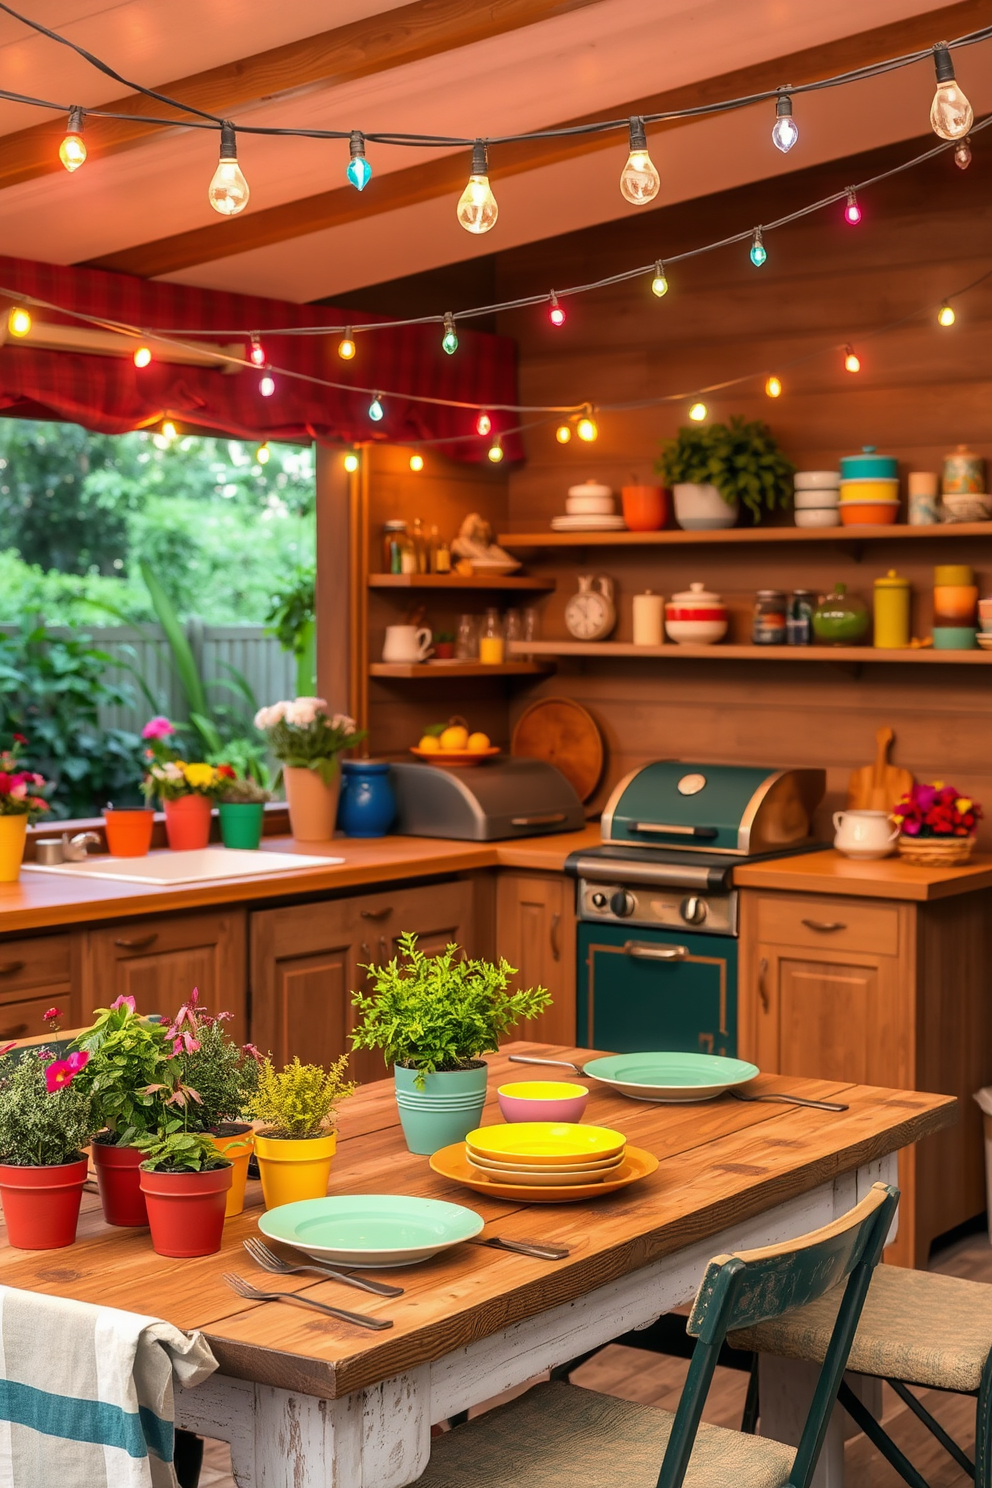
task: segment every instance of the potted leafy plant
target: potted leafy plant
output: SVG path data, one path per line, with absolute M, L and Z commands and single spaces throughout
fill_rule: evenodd
M 453 659 L 455 650 L 455 633 L 449 630 L 439 630 L 433 634 L 433 646 L 437 659 Z
M 28 741 L 21 735 L 15 735 L 12 748 L 0 751 L 0 883 L 16 881 L 19 877 L 28 824 L 40 814 L 50 809 L 48 803 L 40 793 L 48 785 L 41 775 L 22 768 L 20 758 L 23 747 Z
M 272 753 L 281 762 L 293 836 L 299 841 L 324 841 L 332 838 L 335 827 L 340 780 L 338 757 L 342 751 L 352 747 L 364 737 L 364 731 L 357 730 L 354 720 L 343 714 L 327 716 L 325 699 L 313 697 L 298 697 L 292 701 L 283 700 L 259 710 L 254 719 L 255 726 L 265 733 Z
M 498 963 L 460 958 L 458 945 L 449 945 L 444 953 L 432 957 L 416 950 L 417 936 L 408 933 L 399 937 L 400 956 L 383 965 L 364 967 L 374 982 L 371 993 L 354 992 L 352 1000 L 361 1013 L 361 1021 L 351 1036 L 355 1048 L 381 1048 L 386 1062 L 395 1064 L 396 1096 L 403 1130 L 410 1151 L 426 1155 L 460 1140 L 479 1123 L 486 1093 L 487 1067 L 481 1056 L 498 1048 L 500 1038 L 520 1019 L 532 1018 L 552 1003 L 550 993 L 540 987 L 509 993 L 506 989 L 515 971 L 502 957 Z
M 676 521 L 685 530 L 708 530 L 735 526 L 743 503 L 757 524 L 765 513 L 787 507 L 791 498 L 794 467 L 782 454 L 767 425 L 759 421 L 748 422 L 736 415 L 728 424 L 695 425 L 679 429 L 675 438 L 664 442 L 656 467 L 673 493 Z
M 298 1200 L 325 1196 L 337 1140 L 333 1120 L 338 1103 L 355 1092 L 357 1085 L 344 1079 L 349 1058 L 346 1054 L 328 1068 L 313 1064 L 302 1064 L 297 1056 L 279 1072 L 268 1058 L 260 1066 L 257 1090 L 247 1106 L 253 1116 L 265 1125 L 255 1134 L 255 1150 L 260 1171 L 265 1205 L 269 1208 Z
M 232 1164 L 204 1134 L 186 1131 L 179 1118 L 167 1122 L 165 1131 L 145 1134 L 139 1140 L 144 1159 L 139 1170 L 142 1191 L 146 1199 L 153 1249 L 162 1256 L 189 1257 L 213 1254 L 221 1249 L 227 1194 L 232 1182 Z M 184 1112 L 193 1095 L 179 1085 L 167 1099 Z
M 93 1126 L 91 1100 L 75 1079 L 89 1059 L 78 1051 L 58 1060 L 47 1050 L 26 1049 L 16 1061 L 10 1056 L 15 1044 L 7 1044 L 0 1052 L 0 1195 L 10 1243 L 17 1248 L 34 1250 L 64 1247 L 73 1244 L 88 1164 L 83 1149 L 89 1141 Z
M 217 767 L 221 781 L 218 804 L 221 837 L 225 847 L 239 849 L 258 849 L 262 835 L 265 803 L 271 799 L 271 793 L 250 776 L 239 777 L 230 765 L 222 764 Z

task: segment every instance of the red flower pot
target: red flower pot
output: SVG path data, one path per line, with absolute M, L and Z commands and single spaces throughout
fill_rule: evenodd
M 95 1139 L 91 1149 L 106 1223 L 117 1226 L 144 1227 L 149 1223 L 146 1202 L 139 1183 L 139 1167 L 145 1156 L 137 1147 L 117 1146 Z
M 153 1249 L 160 1255 L 171 1257 L 193 1257 L 216 1253 L 221 1247 L 228 1190 L 232 1183 L 232 1170 L 230 1166 L 198 1172 L 154 1172 L 140 1167 L 140 1185 L 146 1199 Z
M 205 848 L 209 842 L 212 810 L 209 798 L 198 794 L 188 794 L 172 800 L 164 800 L 167 836 L 170 850 L 192 850 Z
M 50 1167 L 28 1167 L 0 1164 L 0 1196 L 10 1244 L 17 1249 L 38 1250 L 68 1247 L 74 1243 L 83 1187 L 87 1177 L 88 1163 L 84 1156 L 73 1162 Z

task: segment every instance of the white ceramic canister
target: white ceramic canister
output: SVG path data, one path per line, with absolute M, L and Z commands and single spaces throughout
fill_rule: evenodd
M 610 487 L 595 481 L 590 480 L 568 488 L 566 510 L 568 515 L 588 516 L 593 515 L 615 515 L 615 502 L 614 495 Z
M 937 472 L 918 471 L 909 473 L 907 478 L 908 500 L 908 521 L 910 525 L 934 525 L 940 521 L 939 500 L 939 478 Z
M 834 847 L 848 858 L 863 860 L 873 860 L 887 857 L 895 851 L 895 845 L 900 829 L 898 825 L 894 825 L 888 812 L 877 810 L 847 810 L 834 813 L 833 820 L 835 830 Z
M 633 623 L 633 644 L 639 646 L 658 646 L 663 644 L 664 598 L 649 590 L 633 597 L 632 607 Z

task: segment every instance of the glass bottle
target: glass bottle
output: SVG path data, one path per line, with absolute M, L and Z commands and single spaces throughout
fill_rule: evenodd
M 428 572 L 429 546 L 427 535 L 424 530 L 422 519 L 416 517 L 413 522 L 412 532 L 410 534 L 416 561 L 414 571 L 422 574 Z
M 479 639 L 479 661 L 484 664 L 499 665 L 504 662 L 505 646 L 503 629 L 498 608 L 490 607 L 486 613 Z
M 511 643 L 520 642 L 523 638 L 523 619 L 521 611 L 517 608 L 511 608 L 506 613 L 504 620 L 504 630 L 505 650 L 507 659 L 518 659 L 511 650 Z
M 397 574 L 402 572 L 402 548 L 407 529 L 406 521 L 402 519 L 392 519 L 385 522 L 383 530 L 383 572 Z
M 434 572 L 441 574 L 449 574 L 452 568 L 450 544 L 446 538 L 438 536 L 434 551 Z M 433 528 L 432 532 L 437 533 L 437 528 Z
M 400 538 L 400 572 L 404 574 L 417 574 L 418 568 L 417 551 L 412 537 L 408 532 L 404 532 Z
M 477 627 L 476 616 L 469 614 L 462 614 L 459 618 L 455 653 L 457 659 L 467 661 L 477 659 L 478 653 Z

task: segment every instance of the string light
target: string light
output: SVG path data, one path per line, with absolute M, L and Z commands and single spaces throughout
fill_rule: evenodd
M 658 261 L 655 266 L 655 270 L 651 285 L 651 288 L 654 295 L 659 298 L 663 297 L 668 291 L 669 286 L 662 262 Z
M 585 442 L 594 442 L 598 436 L 598 426 L 589 411 L 577 421 L 576 432 L 579 438 Z
M 372 169 L 365 156 L 365 137 L 360 131 L 352 131 L 350 137 L 350 157 L 346 172 L 348 181 L 361 193 L 372 177 Z
M 937 315 L 938 323 L 943 327 L 949 327 L 954 324 L 956 318 L 954 309 L 945 301 L 940 308 Z
M 337 351 L 340 358 L 347 361 L 353 359 L 356 353 L 356 343 L 353 336 L 351 327 L 348 327 L 343 338 L 338 344 Z
M 653 201 L 658 194 L 662 182 L 648 152 L 643 118 L 633 116 L 629 122 L 629 154 L 620 176 L 620 190 L 624 200 L 633 205 L 644 205 Z
M 83 128 L 83 109 L 78 106 L 74 106 L 69 110 L 67 132 L 59 147 L 59 157 L 66 170 L 72 173 L 84 163 L 87 157 L 87 150 L 82 136 Z
M 844 366 L 846 371 L 850 373 L 858 373 L 861 369 L 861 363 L 859 358 L 850 345 L 845 348 L 845 355 Z
M 844 213 L 845 220 L 850 226 L 858 225 L 862 219 L 862 214 L 854 188 L 848 188 Z
M 415 453 L 410 456 L 409 465 L 412 472 L 419 472 L 423 470 L 424 466 L 424 460 L 422 454 Z
M 481 411 L 476 421 L 476 430 L 479 435 L 484 437 L 490 433 L 492 428 L 492 421 L 490 416 L 486 411 Z
M 259 380 L 259 392 L 262 397 L 272 397 L 275 391 L 275 381 L 271 375 L 267 374 Z
M 559 328 L 564 324 L 566 317 L 566 313 L 563 307 L 559 303 L 556 293 L 552 290 L 550 294 L 549 320 L 554 327 Z
M 442 340 L 442 349 L 451 356 L 457 350 L 459 342 L 455 329 L 453 316 L 451 312 L 445 312 L 443 320 L 444 332 Z
M 963 170 L 967 169 L 971 162 L 972 158 L 972 153 L 970 145 L 970 138 L 965 138 L 956 148 L 953 155 L 954 160 L 959 169 Z
M 964 93 L 957 84 L 952 60 L 946 41 L 933 46 L 933 54 L 937 87 L 930 110 L 930 123 L 935 133 L 944 140 L 953 141 L 967 135 L 973 124 L 974 116 L 972 106 Z
M 689 418 L 696 422 L 701 422 L 705 420 L 708 411 L 706 405 L 701 402 L 696 402 L 690 408 L 688 412 Z
M 767 396 L 774 399 L 779 397 L 784 389 L 781 381 L 776 375 L 771 375 L 766 379 L 764 390 Z
M 359 465 L 359 458 L 356 453 L 352 452 L 345 455 L 343 463 L 346 471 L 350 474 L 357 472 Z
M 498 463 L 502 461 L 504 454 L 500 438 L 497 434 L 494 440 L 488 451 L 488 458 L 493 463 Z
M 379 394 L 375 393 L 369 406 L 368 413 L 369 418 L 376 422 L 382 421 L 384 415 L 384 410 L 381 403 Z
M 264 367 L 266 360 L 266 355 L 257 332 L 252 332 L 250 338 L 251 343 L 249 353 L 249 358 L 252 364 L 257 367 Z
M 781 152 L 786 153 L 796 144 L 799 136 L 798 128 L 793 117 L 792 98 L 787 94 L 779 94 L 776 103 L 776 118 L 772 131 L 772 141 Z
M 556 439 L 558 443 L 564 445 L 570 442 L 572 435 L 571 426 L 567 423 L 563 423 L 556 428 Z
M 164 420 L 161 426 L 161 435 L 166 441 L 171 442 L 175 440 L 178 436 L 178 431 L 175 423 L 171 420 Z
M 221 127 L 220 159 L 208 189 L 208 199 L 213 209 L 222 215 L 232 216 L 241 212 L 248 203 L 250 193 L 248 184 L 238 164 L 236 137 L 234 126 L 230 121 L 223 121 Z
M 28 310 L 21 307 L 15 307 L 8 314 L 8 329 L 11 335 L 21 338 L 28 336 L 32 326 L 32 318 Z
M 258 464 L 263 465 L 267 464 L 271 456 L 271 452 L 267 443 L 263 443 L 256 451 L 255 459 Z
M 477 140 L 473 147 L 471 171 L 468 182 L 459 200 L 456 211 L 458 220 L 465 230 L 477 235 L 490 231 L 495 224 L 498 216 L 498 206 L 489 184 L 487 147 L 483 141 Z
M 760 268 L 767 260 L 767 253 L 764 247 L 762 229 L 758 226 L 754 231 L 749 256 L 753 265 Z
M 134 351 L 132 359 L 135 367 L 141 369 L 146 367 L 152 362 L 152 353 L 149 347 L 141 345 Z

